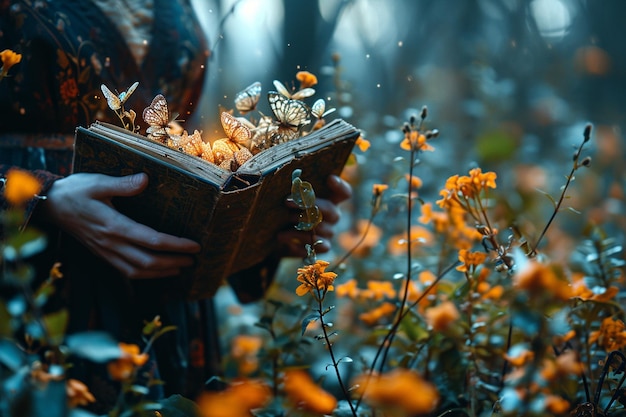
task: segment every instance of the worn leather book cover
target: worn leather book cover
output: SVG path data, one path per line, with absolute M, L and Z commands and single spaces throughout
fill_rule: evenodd
M 149 185 L 138 196 L 117 198 L 113 203 L 119 211 L 136 221 L 162 232 L 191 239 L 200 243 L 202 247 L 194 266 L 176 280 L 190 300 L 212 296 L 228 276 L 248 268 L 264 260 L 276 247 L 275 234 L 289 225 L 288 210 L 284 202 L 290 192 L 292 173 L 294 169 L 302 169 L 301 179 L 311 183 L 318 197 L 328 195 L 326 179 L 331 174 L 340 174 L 359 135 L 359 131 L 345 121 L 339 119 L 310 134 L 275 146 L 259 153 L 246 162 L 235 172 L 229 172 L 211 164 L 115 126 L 97 122 L 88 128 L 78 127 L 76 133 L 73 172 L 87 172 L 118 176 L 144 172 L 149 176 Z

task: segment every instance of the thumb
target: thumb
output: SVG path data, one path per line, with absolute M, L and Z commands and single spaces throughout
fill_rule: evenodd
M 104 175 L 100 175 L 97 179 L 92 191 L 92 195 L 97 198 L 102 198 L 120 196 L 133 196 L 139 194 L 148 185 L 148 176 L 144 173 L 139 173 L 121 177 L 116 177 Z

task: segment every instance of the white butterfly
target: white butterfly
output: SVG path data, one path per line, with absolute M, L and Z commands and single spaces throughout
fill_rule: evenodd
M 284 84 L 277 80 L 274 80 L 273 83 L 278 92 L 284 96 L 291 99 L 297 100 L 301 100 L 305 98 L 310 97 L 315 94 L 315 90 L 312 88 L 305 88 L 297 91 L 293 93 L 290 92 Z
M 304 102 L 294 99 L 290 99 L 279 93 L 271 90 L 268 94 L 268 100 L 272 111 L 276 119 L 282 126 L 291 128 L 293 130 L 297 131 L 303 126 L 309 123 L 309 110 L 307 106 Z
M 330 114 L 336 110 L 335 108 L 331 108 L 327 110 L 326 109 L 326 105 L 325 100 L 320 98 L 320 99 L 316 100 L 312 106 L 311 108 L 311 112 L 317 119 L 321 119 Z
M 236 94 L 234 102 L 237 109 L 241 114 L 245 114 L 255 109 L 259 100 L 261 92 L 261 82 L 255 82 L 247 87 L 243 90 Z
M 137 87 L 139 83 L 135 82 L 125 91 L 117 95 L 110 90 L 105 84 L 101 84 L 101 90 L 107 101 L 109 108 L 115 111 L 120 110 L 125 101 L 130 97 Z
M 166 99 L 163 95 L 158 94 L 149 106 L 145 108 L 142 115 L 144 120 L 149 126 L 146 131 L 148 138 L 165 144 L 169 136 L 168 129 L 171 121 Z

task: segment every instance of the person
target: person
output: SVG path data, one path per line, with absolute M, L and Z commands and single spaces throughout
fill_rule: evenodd
M 73 134 L 77 126 L 87 126 L 95 120 L 117 122 L 102 96 L 100 84 L 123 90 L 138 80 L 139 84 L 132 96 L 132 108 L 145 109 L 156 94 L 164 94 L 173 112 L 189 117 L 200 97 L 207 61 L 210 55 L 205 38 L 189 0 L 56 0 L 44 2 L 11 0 L 0 3 L 0 50 L 9 49 L 22 54 L 22 61 L 0 83 L 0 176 L 13 167 L 28 169 L 42 180 L 44 199 L 36 199 L 27 209 L 26 220 L 45 230 L 51 239 L 46 255 L 38 259 L 38 265 L 48 269 L 55 260 L 61 260 L 65 276 L 61 290 L 70 312 L 69 333 L 93 329 L 105 329 L 120 341 L 140 343 L 142 325 L 158 314 L 165 325 L 177 325 L 177 331 L 163 336 L 153 347 L 159 377 L 165 382 L 163 395 L 177 393 L 193 397 L 207 378 L 219 372 L 219 350 L 215 338 L 216 332 L 211 299 L 188 302 L 169 289 L 175 287 L 175 280 L 169 279 L 191 263 L 199 248 L 197 243 L 180 237 L 168 235 L 135 222 L 115 210 L 112 199 L 141 193 L 150 179 L 143 173 L 113 178 L 99 174 L 70 174 Z M 281 258 L 304 255 L 304 248 L 293 241 L 308 241 L 297 231 L 289 228 L 277 236 L 282 248 L 260 264 L 234 275 L 228 280 L 241 301 L 248 302 L 262 297 Z M 330 195 L 317 199 L 325 221 L 315 230 L 323 243 L 317 247 L 318 254 L 328 251 L 334 225 L 339 219 L 338 204 L 351 196 L 350 185 L 333 175 L 328 180 Z M 108 381 L 86 364 L 72 368 L 96 395 L 103 408 L 93 410 L 102 413 L 115 399 Z

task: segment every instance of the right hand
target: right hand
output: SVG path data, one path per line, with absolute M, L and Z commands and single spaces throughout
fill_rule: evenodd
M 100 174 L 78 173 L 56 181 L 47 194 L 47 199 L 41 202 L 43 220 L 52 223 L 73 236 L 95 254 L 105 260 L 129 278 L 157 278 L 177 275 L 182 268 L 193 264 L 193 254 L 200 250 L 199 244 L 191 240 L 162 233 L 136 222 L 120 213 L 114 208 L 111 202 L 112 198 L 118 196 L 132 196 L 140 193 L 148 183 L 148 176 L 142 173 L 123 177 L 113 177 Z

